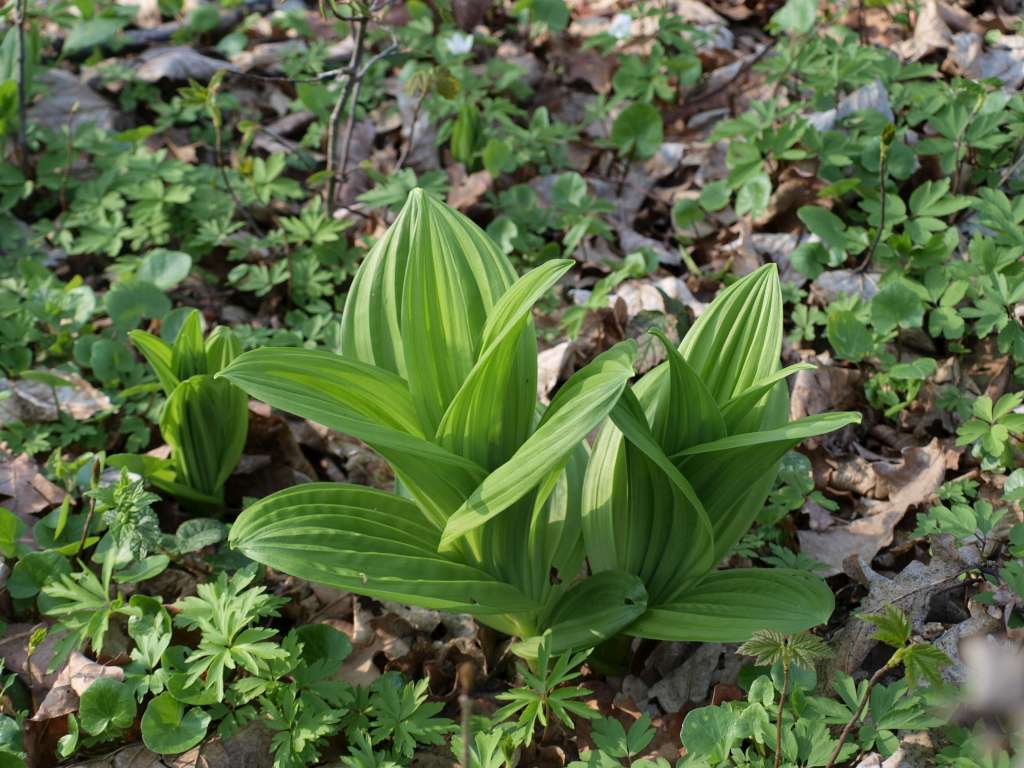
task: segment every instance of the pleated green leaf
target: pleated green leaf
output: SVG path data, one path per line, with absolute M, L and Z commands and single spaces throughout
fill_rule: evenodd
M 356 275 L 342 317 L 342 353 L 349 357 L 390 370 L 406 379 L 426 431 L 432 434 L 477 359 L 486 318 L 499 297 L 514 283 L 516 275 L 509 261 L 483 231 L 461 214 L 419 189 L 412 191 L 397 220 L 371 250 Z
M 488 469 L 493 469 L 507 461 L 529 435 L 533 424 L 536 404 L 536 342 L 531 316 L 532 307 L 565 273 L 574 263 L 566 260 L 552 260 L 525 275 L 503 294 L 489 315 L 483 334 L 482 351 L 441 421 L 436 437 L 440 444 L 453 452 L 471 459 Z
M 756 383 L 748 389 L 729 400 L 722 408 L 721 412 L 730 434 L 757 430 L 760 425 L 760 419 L 763 409 L 757 408 L 759 404 L 778 383 L 801 370 L 813 370 L 816 366 L 806 363 L 799 363 L 777 371 Z
M 621 632 L 641 616 L 647 608 L 647 595 L 642 581 L 634 575 L 615 571 L 606 571 L 594 575 L 571 586 L 554 605 L 543 623 L 550 635 L 551 653 L 560 654 L 573 649 L 593 647 Z M 529 643 L 520 643 L 517 651 L 528 655 Z M 540 638 L 536 638 L 533 643 L 539 643 Z
M 178 470 L 178 480 L 204 494 L 220 497 L 224 483 L 237 464 L 245 444 L 248 420 L 248 401 L 244 393 L 227 381 L 217 380 L 208 375 L 198 375 L 181 382 L 167 400 L 161 422 L 161 433 L 172 449 L 172 455 Z
M 226 326 L 217 326 L 209 335 L 205 343 L 205 348 L 207 363 L 207 372 L 216 373 L 224 368 L 242 352 L 241 343 L 234 331 Z
M 746 276 L 722 291 L 688 331 L 680 346 L 680 352 L 697 373 L 720 406 L 778 370 L 783 331 L 781 290 L 775 264 L 769 264 Z
M 442 547 L 449 547 L 458 539 L 500 513 L 531 491 L 554 469 L 563 464 L 571 452 L 612 410 L 633 374 L 632 360 L 636 349 L 635 342 L 627 341 L 618 344 L 575 373 L 558 392 L 542 418 L 536 431 L 523 443 L 510 460 L 492 472 L 447 522 L 441 541 Z
M 376 598 L 410 603 L 436 609 L 482 615 L 534 611 L 538 607 L 513 586 L 503 583 L 484 571 L 438 553 L 439 531 L 424 519 L 414 502 L 379 490 L 337 483 L 313 483 L 293 487 L 276 493 L 246 508 L 231 528 L 229 543 L 252 559 L 303 579 Z
M 172 368 L 177 378 L 182 381 L 196 375 L 200 375 L 210 373 L 207 366 L 206 350 L 203 338 L 201 315 L 197 310 L 190 310 L 182 324 L 172 346 L 172 355 L 171 362 Z
M 147 332 L 139 330 L 132 330 L 128 334 L 132 342 L 142 354 L 156 375 L 166 395 L 170 396 L 180 381 L 172 366 L 172 348 L 161 339 Z
M 639 388 L 637 393 L 646 407 L 653 434 L 666 453 L 673 453 L 686 447 L 718 439 L 727 435 L 726 425 L 721 412 L 713 396 L 698 374 L 661 331 L 651 331 L 659 338 L 666 350 L 666 369 L 660 378 L 655 376 L 645 377 L 645 382 L 650 381 L 647 387 Z
M 712 572 L 686 593 L 669 604 L 652 607 L 628 630 L 630 634 L 651 639 L 702 642 L 744 642 L 757 630 L 770 629 L 787 634 L 792 634 L 826 622 L 834 609 L 834 596 L 824 581 L 803 571 L 753 568 Z
M 860 413 L 842 412 L 810 416 L 777 428 L 728 436 L 719 440 L 692 447 L 672 457 L 683 474 L 692 480 L 694 487 L 706 510 L 714 529 L 716 561 L 725 555 L 752 523 L 771 487 L 778 462 L 787 451 L 803 440 L 839 429 L 849 424 L 860 422 Z
M 363 440 L 388 460 L 401 480 L 429 514 L 436 526 L 442 526 L 450 513 L 459 507 L 485 476 L 483 469 L 471 461 L 450 452 L 425 438 L 413 400 L 404 381 L 397 374 L 320 350 L 280 348 L 263 348 L 244 353 L 219 374 L 255 397 L 273 406 Z
M 595 571 L 618 570 L 639 575 L 646 584 L 652 603 L 666 599 L 707 572 L 714 564 L 712 526 L 692 485 L 668 459 L 649 427 L 642 406 L 632 391 L 626 390 L 610 416 L 614 426 L 607 425 L 597 441 L 585 481 L 583 527 L 587 551 Z

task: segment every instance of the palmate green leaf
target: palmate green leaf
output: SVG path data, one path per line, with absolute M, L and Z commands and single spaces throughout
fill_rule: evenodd
M 503 294 L 489 315 L 483 334 L 481 353 L 443 417 L 435 437 L 441 445 L 457 454 L 471 459 L 488 469 L 493 469 L 508 460 L 529 435 L 534 421 L 536 406 L 536 344 L 531 317 L 532 306 L 571 268 L 573 262 L 566 260 L 552 260 L 525 275 Z
M 484 470 L 475 463 L 448 451 L 425 438 L 413 400 L 404 380 L 390 372 L 321 350 L 263 348 L 244 353 L 219 374 L 253 396 L 273 406 L 363 440 L 390 462 L 396 473 L 438 527 L 443 526 L 451 512 L 459 507 L 484 477 Z
M 749 568 L 712 572 L 692 588 L 669 604 L 653 606 L 628 629 L 629 634 L 652 639 L 675 640 L 682 638 L 697 642 L 739 642 L 747 640 L 758 630 L 771 629 L 786 634 L 796 633 L 827 621 L 834 607 L 834 598 L 830 589 L 821 579 L 797 570 Z
M 180 383 L 168 399 L 161 421 L 161 433 L 172 449 L 172 454 L 177 470 L 178 480 L 205 495 L 220 497 L 224 483 L 237 464 L 245 444 L 248 421 L 248 402 L 244 392 L 227 382 L 208 375 L 196 375 Z
M 487 476 L 467 500 L 448 520 L 441 538 L 441 548 L 449 548 L 460 538 L 502 512 L 536 487 L 553 469 L 562 465 L 572 451 L 612 410 L 634 372 L 632 362 L 636 347 L 634 341 L 625 341 L 618 344 L 575 373 L 558 392 L 542 418 L 535 432 L 523 443 L 510 460 Z
M 539 607 L 512 585 L 503 583 L 484 571 L 459 561 L 454 555 L 438 555 L 439 531 L 424 518 L 415 503 L 392 494 L 364 487 L 330 483 L 312 483 L 285 489 L 261 500 L 245 509 L 231 528 L 229 543 L 252 559 L 297 577 L 380 599 L 400 601 L 431 608 L 483 615 L 533 611 Z

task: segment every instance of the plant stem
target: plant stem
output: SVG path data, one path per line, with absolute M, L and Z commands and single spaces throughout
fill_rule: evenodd
M 416 125 L 418 121 L 422 107 L 429 92 L 425 89 L 418 99 L 413 112 L 410 128 L 408 140 L 401 153 L 396 163 L 395 172 L 401 169 L 412 150 L 414 145 Z
M 781 761 L 781 754 L 783 721 L 784 707 L 788 692 L 790 672 L 790 663 L 787 657 L 783 661 L 783 687 L 781 692 L 776 715 L 777 722 L 776 727 L 776 742 L 775 749 L 774 768 L 779 768 Z
M 879 180 L 880 196 L 879 223 L 874 237 L 863 260 L 852 272 L 856 273 L 863 271 L 868 266 L 881 239 L 885 226 L 887 198 L 886 189 L 887 165 L 890 147 L 894 138 L 894 131 L 893 126 L 889 124 L 883 132 L 880 145 L 880 155 Z
M 859 722 L 870 697 L 871 692 L 873 688 L 890 668 L 891 661 L 878 670 L 874 674 L 870 679 L 863 695 L 854 714 L 844 727 L 839 737 L 838 741 L 825 768 L 834 768 L 835 763 L 844 744 L 854 726 Z
M 89 506 L 78 548 L 76 554 L 79 555 L 83 552 L 91 523 L 94 515 L 96 502 L 94 497 L 90 497 Z M 94 459 L 92 467 L 90 490 L 95 490 L 98 486 L 102 470 L 100 461 Z
M 471 755 L 470 744 L 471 732 L 470 721 L 472 709 L 472 702 L 467 692 L 462 692 L 459 697 L 459 701 L 461 717 L 462 753 L 461 758 L 462 764 L 462 768 L 470 768 L 471 762 Z
M 67 139 L 65 147 L 65 163 L 62 169 L 61 182 L 59 192 L 59 200 L 62 213 L 67 212 L 67 189 L 70 179 L 73 152 L 74 148 L 73 139 L 73 119 L 79 108 L 79 102 L 76 100 L 72 105 L 69 114 L 66 127 L 67 133 Z
M 355 86 L 359 66 L 365 41 L 365 34 L 369 19 L 362 16 L 356 20 L 354 48 L 348 66 L 345 71 L 346 81 L 330 115 L 328 126 L 328 139 L 326 165 L 327 182 L 325 201 L 329 211 L 336 199 L 337 175 L 335 170 L 338 139 L 338 123 L 342 112 Z M 350 125 L 354 119 L 354 104 L 350 111 L 349 121 Z M 347 148 L 350 143 L 350 136 L 345 142 L 347 159 Z
M 22 173 L 27 178 L 29 170 L 29 163 L 27 137 L 27 104 L 26 81 L 26 59 L 25 34 L 26 8 L 27 0 L 16 0 L 15 22 L 17 29 L 17 63 L 18 67 L 17 84 L 18 112 L 18 136 L 19 156 Z

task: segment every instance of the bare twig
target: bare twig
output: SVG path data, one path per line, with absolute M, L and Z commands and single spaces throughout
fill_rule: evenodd
M 393 32 L 391 43 L 360 66 L 365 37 L 365 30 L 370 18 L 359 18 L 356 34 L 356 44 L 351 65 L 347 68 L 348 76 L 345 87 L 332 112 L 328 128 L 327 173 L 328 177 L 327 204 L 333 207 L 336 199 L 337 183 L 346 177 L 361 84 L 364 77 L 375 64 L 395 52 L 399 47 Z M 338 134 L 337 123 L 342 109 L 348 101 L 349 106 L 341 152 L 340 163 L 334 162 L 337 151 Z
M 456 674 L 460 692 L 458 700 L 460 709 L 461 721 L 461 733 L 462 741 L 461 768 L 471 768 L 471 718 L 473 706 L 471 695 L 474 687 L 475 668 L 471 662 L 463 662 L 457 669 Z
M 361 18 L 356 21 L 355 38 L 355 43 L 349 65 L 346 70 L 347 75 L 345 83 L 333 108 L 328 123 L 328 136 L 326 166 L 327 180 L 325 202 L 329 211 L 336 199 L 337 177 L 335 172 L 338 137 L 338 123 L 342 112 L 355 86 L 359 66 L 365 41 L 365 34 L 368 23 L 368 18 Z M 350 120 L 355 111 L 354 107 L 350 111 Z M 344 143 L 348 146 L 348 140 Z

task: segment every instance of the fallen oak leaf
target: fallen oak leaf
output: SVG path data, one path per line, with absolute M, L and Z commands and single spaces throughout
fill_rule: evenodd
M 10 497 L 10 501 L 2 501 L 2 504 L 31 525 L 36 522 L 30 516 L 58 504 L 63 500 L 65 493 L 41 474 L 35 461 L 27 453 L 15 457 L 0 451 L 0 497 Z
M 967 546 L 957 550 L 951 537 L 941 536 L 933 540 L 931 560 L 927 563 L 917 560 L 912 561 L 898 574 L 890 578 L 876 572 L 862 559 L 850 568 L 868 585 L 869 591 L 859 608 L 858 614 L 878 613 L 887 605 L 895 605 L 907 614 L 915 633 L 921 634 L 933 594 L 949 584 L 967 570 L 975 566 L 979 559 L 976 549 Z M 831 663 L 834 669 L 850 674 L 858 670 L 876 643 L 874 636 L 874 626 L 855 615 L 837 634 L 834 643 L 835 654 Z
M 888 500 L 863 499 L 861 503 L 861 517 L 844 526 L 835 526 L 824 531 L 798 531 L 801 553 L 827 564 L 828 570 L 822 575 L 831 576 L 842 572 L 844 563 L 851 557 L 869 563 L 879 551 L 892 542 L 894 529 L 910 508 L 926 501 L 944 481 L 947 466 L 945 449 L 937 438 L 926 446 L 905 449 L 901 463 L 874 462 L 875 473 L 887 477 L 892 489 Z M 902 480 L 902 484 L 894 485 L 893 480 Z

